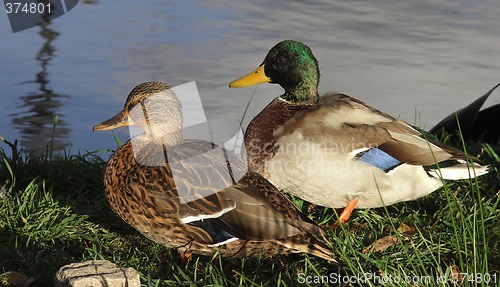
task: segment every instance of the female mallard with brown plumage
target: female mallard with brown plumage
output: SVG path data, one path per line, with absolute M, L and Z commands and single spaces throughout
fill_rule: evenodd
M 133 89 L 127 99 L 123 110 L 114 117 L 95 126 L 93 130 L 110 130 L 124 126 L 139 126 L 146 132 L 134 137 L 119 148 L 109 159 L 104 176 L 104 185 L 107 198 L 114 212 L 146 237 L 169 248 L 177 248 L 181 255 L 193 253 L 211 255 L 217 252 L 224 257 L 264 256 L 268 257 L 280 254 L 304 252 L 332 261 L 332 253 L 326 245 L 323 230 L 300 212 L 273 186 L 259 174 L 246 171 L 246 163 L 234 154 L 211 143 L 197 140 L 183 140 L 181 131 L 182 125 L 181 105 L 170 86 L 159 82 L 147 82 L 139 85 Z
M 245 142 L 250 169 L 260 173 L 277 187 L 315 204 L 335 208 L 347 207 L 340 220 L 345 221 L 354 207 L 366 208 L 379 207 L 419 198 L 432 192 L 443 185 L 442 179 L 455 180 L 478 176 L 487 173 L 486 167 L 476 160 L 468 162 L 464 153 L 442 144 L 428 141 L 423 134 L 408 124 L 344 94 L 328 93 L 321 97 L 318 93 L 319 73 L 318 62 L 307 45 L 288 39 L 279 43 L 270 50 L 262 64 L 253 72 L 232 82 L 229 86 L 237 88 L 265 82 L 278 83 L 286 92 L 275 99 L 251 121 L 246 131 Z

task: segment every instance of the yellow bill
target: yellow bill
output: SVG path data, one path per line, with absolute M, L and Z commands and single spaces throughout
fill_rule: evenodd
M 247 75 L 233 81 L 229 84 L 230 89 L 231 88 L 241 88 L 261 83 L 271 82 L 271 79 L 265 75 L 264 66 L 264 64 L 260 66 L 255 70 Z

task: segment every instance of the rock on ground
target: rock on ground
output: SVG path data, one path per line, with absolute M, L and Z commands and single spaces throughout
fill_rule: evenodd
M 107 260 L 93 260 L 66 265 L 60 268 L 56 274 L 56 287 L 98 287 L 102 286 L 111 287 L 140 287 L 140 278 L 138 272 L 132 268 L 121 268 Z

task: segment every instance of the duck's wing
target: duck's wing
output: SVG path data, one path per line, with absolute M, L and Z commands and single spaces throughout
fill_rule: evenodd
M 131 177 L 129 188 L 135 189 L 137 194 L 143 194 L 152 197 L 159 212 L 178 213 L 182 223 L 198 227 L 206 231 L 212 238 L 211 244 L 217 245 L 239 239 L 248 240 L 260 240 L 279 239 L 300 234 L 305 232 L 322 236 L 323 231 L 294 207 L 292 203 L 266 180 L 258 174 L 249 172 L 238 178 L 234 176 L 234 170 L 241 172 L 246 166 L 245 162 L 235 157 L 227 162 L 225 158 L 235 156 L 222 149 L 222 154 L 217 151 L 213 153 L 206 149 L 201 152 L 192 146 L 185 146 L 170 151 L 168 166 L 158 167 L 151 167 L 152 174 L 148 175 L 156 180 L 152 181 Z M 172 159 L 183 159 L 176 162 Z
M 221 221 L 244 237 L 254 240 L 277 239 L 297 235 L 303 233 L 313 234 L 324 238 L 324 231 L 294 207 L 295 206 L 269 182 L 257 173 L 249 173 L 234 186 L 218 194 L 220 200 L 232 202 L 236 203 L 236 208 L 220 217 Z
M 481 140 L 481 142 L 486 142 L 492 145 L 497 145 L 500 140 L 500 131 L 498 128 L 498 124 L 500 121 L 500 104 L 496 104 L 491 106 L 480 111 L 474 125 L 464 137 L 470 140 Z
M 343 94 L 330 93 L 321 97 L 318 104 L 292 119 L 274 135 L 279 136 L 299 130 L 304 138 L 317 143 L 338 153 L 349 154 L 364 161 L 388 170 L 404 163 L 413 165 L 432 166 L 447 160 L 462 160 L 466 158 L 462 152 L 447 146 L 428 140 L 422 133 L 406 123 L 376 109 L 360 101 Z
M 481 108 L 490 95 L 500 84 L 500 83 L 491 89 L 485 94 L 477 99 L 467 106 L 461 109 L 450 114 L 429 130 L 430 133 L 434 134 L 439 137 L 442 133 L 444 131 L 448 133 L 452 133 L 458 130 L 457 118 L 461 126 L 461 130 L 466 134 L 473 127 L 480 112 Z M 476 131 L 472 130 L 471 132 L 473 133 Z
M 247 240 L 264 240 L 279 239 L 304 233 L 315 234 L 320 236 L 324 235 L 322 230 L 299 212 L 288 199 L 281 194 L 266 180 L 257 174 L 249 173 L 235 185 L 210 196 L 194 201 L 185 204 L 190 213 L 196 212 L 197 216 L 184 217 L 187 222 L 203 228 L 199 223 L 209 221 L 212 226 L 216 226 L 240 239 Z M 212 208 L 215 206 L 227 207 L 216 212 Z M 212 209 L 207 209 L 209 205 Z

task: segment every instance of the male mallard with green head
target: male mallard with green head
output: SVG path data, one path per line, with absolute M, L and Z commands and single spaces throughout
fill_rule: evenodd
M 134 137 L 121 146 L 110 158 L 105 170 L 104 183 L 106 196 L 114 212 L 146 237 L 169 248 L 177 248 L 181 255 L 193 253 L 211 255 L 219 251 L 221 256 L 228 257 L 264 256 L 268 257 L 280 254 L 306 252 L 333 262 L 332 253 L 326 245 L 323 230 L 305 216 L 269 182 L 257 173 L 246 171 L 246 163 L 236 155 L 212 143 L 196 140 L 183 140 L 181 104 L 170 86 L 160 82 L 147 82 L 139 85 L 133 89 L 127 99 L 123 110 L 114 117 L 95 126 L 93 130 L 110 130 L 124 126 L 138 126 L 146 132 Z
M 478 176 L 487 173 L 487 169 L 478 161 L 469 157 L 457 150 L 442 144 L 428 141 L 423 134 L 408 124 L 344 94 L 328 93 L 320 97 L 318 91 L 320 74 L 317 60 L 308 46 L 298 41 L 286 40 L 274 46 L 268 53 L 263 62 L 255 71 L 230 83 L 229 87 L 238 88 L 265 82 L 277 83 L 285 90 L 284 94 L 276 98 L 249 123 L 245 135 L 245 142 L 250 169 L 263 175 L 277 187 L 315 204 L 333 208 L 347 207 L 340 219 L 345 222 L 354 207 L 365 208 L 381 207 L 425 196 L 444 185 L 442 179 L 455 180 Z

